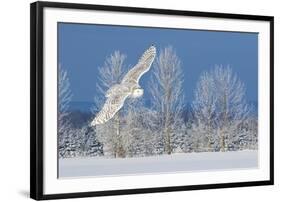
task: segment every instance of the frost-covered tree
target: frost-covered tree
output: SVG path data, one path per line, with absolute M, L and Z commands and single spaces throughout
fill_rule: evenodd
M 183 99 L 184 99 L 182 87 L 183 83 L 183 73 L 182 73 L 180 61 L 178 57 L 172 47 L 166 47 L 160 51 L 153 65 L 152 73 L 153 75 L 150 82 L 150 91 L 152 102 L 153 108 L 158 114 L 158 119 L 157 121 L 158 129 L 157 133 L 161 135 L 163 142 L 158 144 L 163 145 L 165 154 L 166 153 L 170 155 L 177 145 L 175 145 L 175 141 L 177 137 L 177 131 L 178 127 L 182 124 L 182 116 L 181 116 L 184 105 L 183 104 Z
M 68 150 L 73 146 L 71 142 L 71 137 L 69 132 L 71 128 L 68 116 L 69 114 L 68 107 L 69 109 L 69 104 L 72 98 L 72 93 L 70 87 L 70 82 L 68 76 L 67 71 L 60 66 L 62 65 L 59 65 L 59 73 L 58 78 L 59 76 L 58 83 L 58 125 L 59 145 L 59 155 L 60 157 L 64 157 L 66 150 Z
M 93 109 L 94 114 L 99 111 L 103 104 L 105 100 L 105 95 L 108 89 L 115 84 L 120 83 L 123 76 L 125 68 L 124 63 L 126 56 L 118 51 L 116 51 L 108 57 L 105 61 L 104 65 L 101 67 L 99 69 L 97 88 L 100 95 L 98 99 L 94 100 L 97 107 L 96 109 Z M 122 109 L 120 112 L 116 113 L 113 119 L 104 124 L 96 126 L 96 131 L 97 137 L 100 142 L 104 144 L 104 148 L 105 152 L 115 157 L 125 157 L 125 149 L 123 143 L 123 138 L 121 132 L 120 114 L 122 113 Z
M 230 67 L 223 68 L 222 66 L 217 66 L 211 73 L 213 76 L 216 83 L 217 101 L 217 111 L 218 115 L 216 121 L 219 130 L 218 131 L 220 139 L 220 148 L 222 151 L 226 150 L 237 137 L 237 132 L 238 126 L 244 122 L 248 117 L 250 113 L 250 107 L 247 103 L 245 97 L 245 88 L 243 83 L 232 70 Z
M 78 145 L 78 149 L 77 152 L 79 155 L 80 156 L 89 156 L 87 157 L 99 156 L 103 155 L 103 148 L 101 143 L 97 140 L 96 133 L 94 129 L 88 125 L 87 125 L 77 129 L 78 137 L 78 142 L 77 140 Z
M 249 116 L 251 108 L 247 103 L 245 97 L 245 88 L 243 83 L 233 71 L 230 67 L 217 66 L 208 72 L 204 72 L 199 79 L 195 93 L 195 99 L 193 102 L 193 108 L 197 122 L 198 135 L 203 135 L 200 142 L 206 147 L 219 147 L 221 151 L 223 151 L 231 149 L 239 137 L 241 126 Z M 215 146 L 215 142 L 219 142 L 219 144 Z
M 142 109 L 141 109 L 143 106 L 140 100 L 129 100 L 125 108 L 125 111 L 124 116 L 122 119 L 124 123 L 124 125 L 122 130 L 125 150 L 126 150 L 126 156 L 132 157 L 133 156 L 143 156 L 144 146 L 144 131 L 141 123 L 142 115 Z
M 257 117 L 253 116 L 251 116 L 248 118 L 242 123 L 238 125 L 238 130 L 236 130 L 237 134 L 236 133 L 234 141 L 232 141 L 230 145 L 230 149 L 234 150 L 253 149 L 253 150 L 258 149 L 258 122 Z
M 145 106 L 142 99 L 131 99 L 127 104 L 125 108 L 125 112 L 123 118 L 124 128 L 123 126 L 122 133 L 125 141 L 124 144 L 126 151 L 127 156 L 131 157 L 136 156 L 150 156 L 155 154 L 159 154 L 158 148 L 160 140 L 159 141 L 159 136 L 155 129 L 157 128 L 156 122 L 153 120 L 156 120 L 156 113 L 150 109 Z
M 196 145 L 196 151 L 205 150 L 202 148 L 207 148 L 208 152 L 212 150 L 212 143 L 214 140 L 214 123 L 215 123 L 217 98 L 215 82 L 213 76 L 208 72 L 204 72 L 200 77 L 196 87 L 195 94 L 195 98 L 192 104 L 192 106 L 196 121 L 196 127 L 193 127 L 193 134 L 195 133 L 197 137 L 194 137 L 194 141 Z

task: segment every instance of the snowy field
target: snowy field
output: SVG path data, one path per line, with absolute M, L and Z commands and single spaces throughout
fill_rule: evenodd
M 177 154 L 135 158 L 118 159 L 102 158 L 77 158 L 59 159 L 59 177 L 71 177 L 94 176 L 119 175 L 145 174 L 154 173 L 158 173 L 192 171 L 217 170 L 256 168 L 258 167 L 258 150 L 246 150 L 248 151 L 228 152 L 215 152 L 193 153 Z

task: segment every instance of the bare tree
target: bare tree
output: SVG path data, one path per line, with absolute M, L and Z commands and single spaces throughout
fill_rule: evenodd
M 68 117 L 69 113 L 68 110 L 72 97 L 72 93 L 70 87 L 70 82 L 68 76 L 67 71 L 60 66 L 62 65 L 59 65 L 59 73 L 58 78 L 59 76 L 58 83 L 58 124 L 59 144 L 59 151 L 60 157 L 64 157 L 68 146 L 69 148 L 71 143 L 71 139 L 70 134 L 69 132 L 71 128 Z
M 222 66 L 217 66 L 211 73 L 215 79 L 217 89 L 216 89 L 218 100 L 217 105 L 218 115 L 216 123 L 219 127 L 219 131 L 220 142 L 221 146 L 220 147 L 222 151 L 226 151 L 227 147 L 226 143 L 231 143 L 233 136 L 239 125 L 243 123 L 247 118 L 250 112 L 250 106 L 246 103 L 245 96 L 245 88 L 242 82 L 232 70 L 230 67 L 223 68 Z
M 124 126 L 122 131 L 124 139 L 124 145 L 126 152 L 126 156 L 132 157 L 133 156 L 141 156 L 143 155 L 144 145 L 144 129 L 141 122 L 143 107 L 141 100 L 130 99 L 127 103 L 126 107 L 124 107 L 124 111 L 125 111 L 123 118 L 122 116 L 123 123 L 124 121 Z
M 207 147 L 207 150 L 210 151 L 212 150 L 211 142 L 213 141 L 214 137 L 214 133 L 213 129 L 216 110 L 216 104 L 217 100 L 215 83 L 214 79 L 208 72 L 204 72 L 200 77 L 196 87 L 195 94 L 195 98 L 193 102 L 192 101 L 192 106 L 196 121 L 196 127 L 193 127 L 195 133 L 197 133 L 196 142 L 197 151 L 202 151 L 202 149 Z M 202 137 L 198 136 L 202 135 Z
M 95 101 L 97 108 L 93 110 L 95 114 L 100 109 L 105 100 L 105 95 L 108 89 L 115 84 L 120 83 L 123 76 L 125 68 L 124 63 L 126 56 L 118 51 L 116 51 L 107 58 L 103 66 L 99 68 L 99 74 L 97 86 L 98 91 L 100 95 Z M 125 157 L 125 149 L 123 145 L 123 140 L 121 132 L 120 117 L 120 113 L 123 112 L 119 112 L 115 114 L 113 119 L 104 124 L 100 125 L 96 127 L 96 131 L 97 137 L 100 142 L 104 144 L 104 150 L 106 150 L 110 153 L 115 157 Z
M 227 150 L 232 141 L 235 141 L 239 127 L 248 117 L 251 110 L 245 99 L 245 89 L 244 85 L 230 67 L 217 66 L 208 72 L 203 73 L 198 82 L 195 92 L 195 99 L 193 103 L 193 108 L 197 122 L 205 127 L 206 136 L 210 144 L 210 139 L 214 129 L 216 130 L 216 136 L 220 141 L 219 147 L 221 151 Z
M 158 153 L 157 149 L 159 141 L 159 135 L 157 134 L 157 130 L 155 130 L 156 126 L 156 116 L 153 110 L 146 107 L 142 99 L 129 99 L 124 110 L 126 112 L 123 114 L 122 121 L 123 123 L 122 134 L 124 138 L 124 146 L 126 149 L 126 156 L 130 157 L 137 156 L 150 156 Z
M 157 112 L 160 120 L 156 120 L 159 122 L 159 132 L 162 136 L 163 144 L 165 153 L 171 154 L 173 149 L 173 138 L 176 134 L 177 126 L 182 124 L 182 119 L 181 114 L 184 106 L 183 103 L 183 99 L 184 99 L 182 87 L 183 83 L 183 73 L 182 73 L 180 61 L 178 57 L 172 47 L 166 47 L 159 53 L 153 66 L 153 75 L 150 82 L 150 90 L 152 101 L 153 107 Z

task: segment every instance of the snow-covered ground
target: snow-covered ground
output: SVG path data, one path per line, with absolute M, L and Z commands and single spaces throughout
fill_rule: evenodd
M 108 175 L 124 175 L 141 174 L 158 173 L 192 171 L 217 170 L 240 169 L 253 168 L 258 167 L 258 151 L 252 150 L 246 150 L 248 151 L 226 152 L 215 152 L 193 153 L 186 153 L 148 157 L 119 159 L 103 158 L 79 158 L 59 159 L 59 177 L 105 176 Z

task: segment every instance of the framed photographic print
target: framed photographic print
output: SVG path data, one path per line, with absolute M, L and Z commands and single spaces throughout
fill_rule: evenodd
M 191 190 L 264 185 L 273 185 L 273 32 L 273 16 L 263 16 L 202 12 L 94 5 L 47 2 L 36 2 L 31 4 L 31 163 L 30 195 L 36 200 L 128 194 Z

